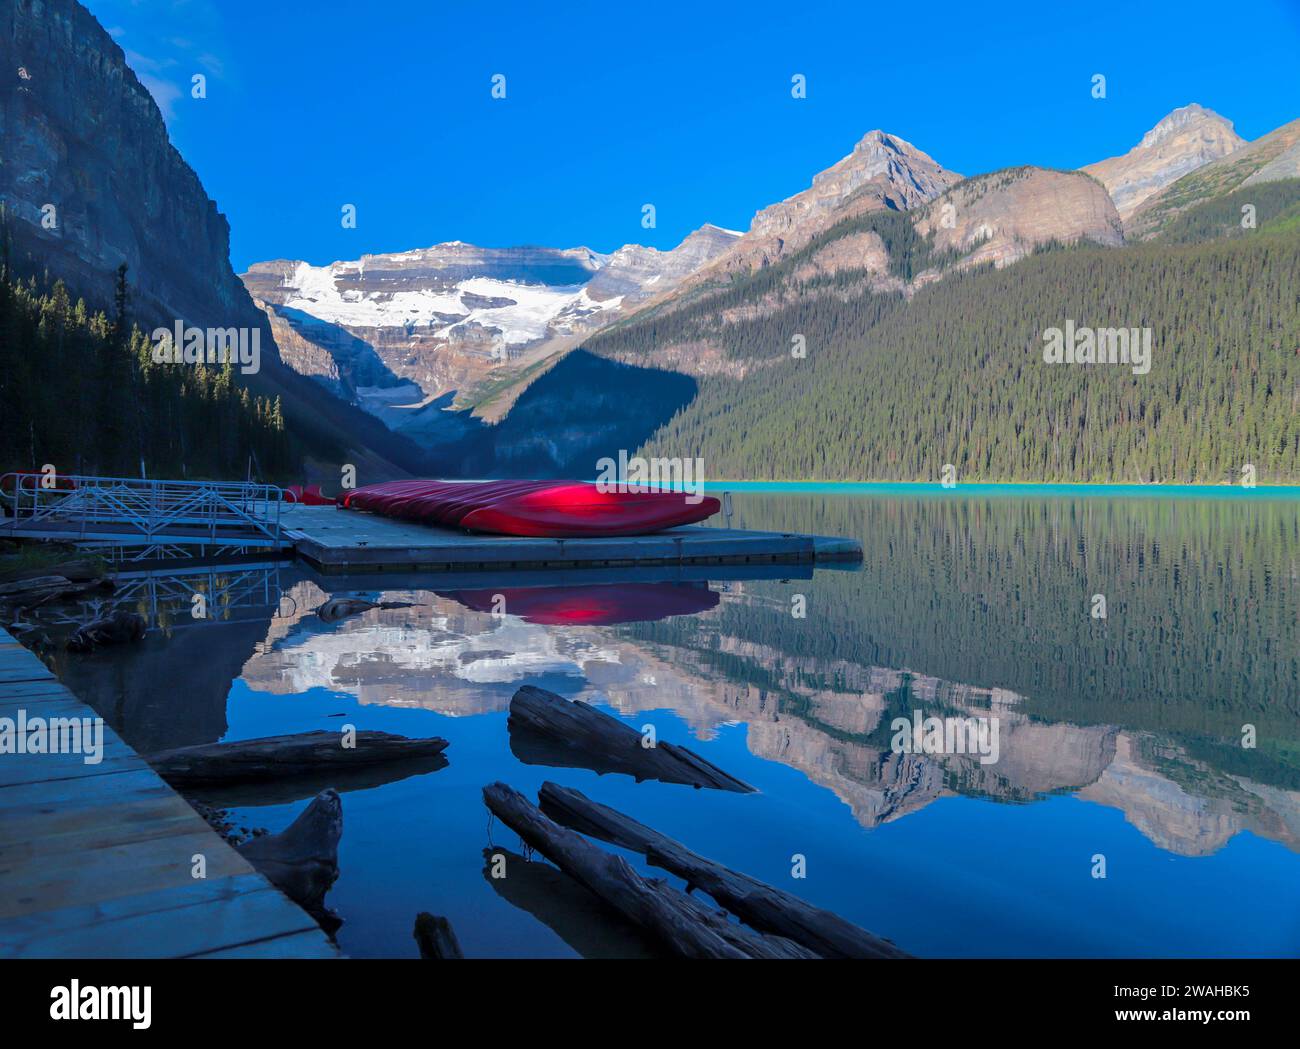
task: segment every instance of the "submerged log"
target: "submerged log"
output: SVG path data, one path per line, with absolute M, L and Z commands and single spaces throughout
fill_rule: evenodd
M 104 565 L 101 561 L 89 559 L 78 559 L 39 567 L 7 570 L 0 573 L 0 585 L 15 581 L 28 580 L 44 576 L 56 576 L 72 582 L 86 582 L 98 578 L 104 574 Z
M 21 610 L 38 607 L 54 601 L 68 600 L 77 597 L 113 589 L 115 583 L 109 578 L 95 579 L 89 582 L 72 581 L 62 576 L 42 575 L 0 585 L 0 603 Z
M 462 959 L 464 956 L 449 920 L 445 917 L 433 915 L 427 912 L 421 912 L 415 919 L 414 934 L 422 959 Z
M 644 854 L 649 862 L 687 881 L 688 889 L 699 888 L 746 923 L 763 932 L 787 937 L 825 958 L 903 958 L 910 957 L 891 942 L 866 931 L 834 913 L 812 905 L 787 892 L 698 855 L 672 839 L 607 806 L 592 801 L 579 792 L 547 781 L 538 793 L 542 811 L 553 820 L 569 828 L 613 844 Z
M 351 741 L 354 745 L 344 746 L 350 738 L 340 732 L 320 731 L 276 736 L 241 741 L 190 746 L 145 755 L 144 759 L 172 785 L 225 784 L 313 774 L 326 770 L 348 770 L 440 754 L 448 745 L 448 741 L 438 737 L 414 739 L 379 731 L 357 731 Z
M 525 762 L 562 767 L 584 766 L 600 773 L 615 772 L 631 775 L 639 781 L 648 779 L 737 792 L 753 792 L 755 788 L 729 774 L 688 749 L 665 741 L 646 746 L 640 733 L 622 721 L 581 701 L 570 701 L 554 693 L 531 686 L 523 686 L 512 697 L 508 724 L 513 752 Z
M 147 628 L 145 618 L 137 613 L 118 611 L 79 628 L 66 642 L 68 650 L 81 653 L 91 652 L 98 646 L 139 641 L 144 638 Z
M 318 794 L 302 813 L 282 832 L 255 838 L 237 847 L 237 851 L 271 882 L 331 932 L 342 924 L 338 916 L 324 905 L 324 897 L 338 877 L 338 846 L 342 831 L 342 809 L 340 796 L 333 789 L 327 789 Z
M 553 822 L 523 796 L 499 781 L 482 790 L 487 808 L 531 846 L 629 920 L 643 928 L 674 953 L 690 958 L 809 958 L 817 956 L 800 945 L 779 936 L 763 935 L 729 921 L 725 915 L 707 908 L 661 879 L 644 879 L 623 859 L 592 844 L 580 835 Z
M 425 756 L 399 759 L 375 765 L 366 765 L 355 768 L 326 765 L 320 769 L 269 780 L 264 778 L 245 781 L 178 784 L 190 798 L 200 797 L 204 803 L 220 808 L 252 808 L 292 803 L 313 797 L 321 790 L 331 786 L 342 795 L 358 790 L 363 791 L 412 777 L 438 771 L 449 766 L 448 759 L 439 752 Z
M 482 873 L 485 881 L 502 899 L 544 924 L 584 959 L 661 959 L 673 956 L 643 929 L 633 924 L 573 878 L 542 858 L 530 859 L 501 845 L 483 848 L 484 864 Z
M 64 576 L 53 574 L 43 574 L 24 578 L 10 582 L 0 583 L 0 599 L 10 600 L 17 598 L 26 598 L 34 594 L 43 594 L 53 592 L 59 592 L 73 588 L 75 584 Z

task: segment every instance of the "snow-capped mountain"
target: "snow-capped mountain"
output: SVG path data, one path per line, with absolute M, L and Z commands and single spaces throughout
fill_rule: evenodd
M 289 364 L 380 416 L 395 429 L 418 431 L 431 425 L 430 413 L 455 402 L 459 406 L 477 405 L 485 388 L 500 387 L 519 371 L 571 346 L 633 305 L 673 287 L 729 247 L 741 235 L 706 225 L 669 252 L 630 244 L 606 256 L 586 248 L 558 249 L 535 247 L 488 249 L 455 241 L 413 251 L 376 255 L 319 266 L 294 259 L 255 263 L 241 279 L 268 316 Z

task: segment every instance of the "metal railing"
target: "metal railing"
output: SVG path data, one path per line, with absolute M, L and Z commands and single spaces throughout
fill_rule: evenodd
M 80 541 L 110 541 L 119 545 L 188 544 L 223 547 L 280 547 L 286 542 L 281 527 L 281 489 L 273 485 L 244 482 L 199 482 L 11 472 L 0 477 L 0 496 L 10 516 L 0 520 L 0 535 Z
M 23 631 L 63 625 L 81 626 L 116 611 L 137 612 L 145 617 L 148 629 L 169 631 L 193 627 L 267 621 L 291 616 L 297 612 L 297 602 L 282 589 L 279 569 L 291 562 L 209 565 L 180 568 L 117 571 L 113 574 L 114 588 L 107 596 L 87 596 L 77 603 L 48 604 L 30 612 L 31 621 L 17 624 Z

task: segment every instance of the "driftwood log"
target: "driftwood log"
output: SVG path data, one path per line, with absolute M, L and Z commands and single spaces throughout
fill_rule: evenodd
M 354 746 L 343 746 L 346 738 L 341 732 L 321 731 L 259 738 L 250 740 L 183 747 L 144 755 L 145 760 L 166 780 L 175 786 L 218 785 L 314 774 L 327 770 L 338 772 L 441 754 L 449 741 L 436 737 L 414 739 L 378 731 L 359 731 L 355 733 Z
M 687 881 L 688 891 L 698 887 L 741 920 L 763 932 L 787 937 L 825 958 L 903 958 L 910 957 L 891 942 L 866 931 L 834 913 L 812 905 L 794 895 L 698 855 L 672 839 L 607 806 L 592 801 L 579 792 L 547 781 L 538 792 L 542 811 L 553 820 L 573 830 L 645 855 L 650 863 Z
M 69 651 L 88 653 L 100 646 L 133 642 L 143 639 L 147 631 L 146 621 L 141 614 L 119 610 L 83 626 L 68 638 L 66 645 Z
M 98 578 L 104 574 L 104 565 L 101 561 L 83 559 L 67 561 L 54 565 L 47 565 L 42 567 L 13 569 L 0 572 L 0 585 L 16 581 L 28 580 L 44 576 L 55 576 L 73 582 L 87 582 Z
M 570 700 L 534 686 L 523 686 L 512 697 L 508 722 L 512 750 L 524 763 L 563 767 L 588 767 L 599 773 L 614 772 L 630 775 L 640 781 L 649 779 L 743 793 L 753 792 L 755 788 L 729 774 L 688 749 L 663 741 L 644 746 L 642 735 L 626 723 L 583 702 Z
M 318 794 L 300 815 L 281 833 L 253 838 L 236 849 L 265 877 L 316 919 L 328 931 L 333 932 L 342 924 L 338 916 L 324 905 L 324 897 L 338 877 L 338 846 L 342 832 L 342 805 L 338 793 L 328 788 Z
M 19 609 L 28 609 L 41 606 L 54 601 L 64 600 L 113 589 L 113 580 L 105 578 L 88 582 L 72 581 L 60 575 L 40 575 L 0 584 L 0 603 Z
M 592 844 L 580 835 L 553 822 L 518 792 L 500 782 L 484 787 L 484 799 L 490 811 L 521 836 L 523 840 L 629 920 L 643 928 L 675 954 L 693 958 L 811 958 L 817 956 L 799 944 L 781 937 L 761 934 L 729 921 L 725 915 L 710 909 L 660 879 L 644 879 L 623 859 Z
M 326 622 L 335 622 L 346 617 L 374 609 L 393 609 L 415 607 L 411 602 L 372 602 L 368 600 L 357 598 L 342 597 L 329 599 L 315 610 L 319 618 Z
M 427 912 L 420 912 L 415 919 L 414 934 L 422 959 L 460 959 L 464 957 L 453 928 L 447 918 L 433 915 Z
M 13 581 L 0 583 L 0 599 L 13 599 L 46 592 L 67 590 L 77 585 L 63 576 L 55 574 L 40 574 Z

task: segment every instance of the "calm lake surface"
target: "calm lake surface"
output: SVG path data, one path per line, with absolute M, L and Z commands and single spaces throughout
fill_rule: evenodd
M 450 739 L 444 769 L 345 791 L 340 878 L 327 901 L 345 921 L 337 942 L 351 956 L 417 956 L 411 926 L 420 910 L 449 917 L 468 956 L 641 956 L 654 950 L 540 858 L 525 860 L 514 832 L 488 819 L 480 788 L 499 779 L 532 797 L 548 778 L 617 808 L 705 854 L 834 910 L 920 956 L 1300 955 L 1300 499 L 1281 497 L 1150 498 L 1100 491 L 1003 492 L 735 486 L 736 526 L 853 536 L 865 546 L 861 570 L 705 570 L 689 576 L 625 572 L 612 583 L 588 574 L 326 578 L 295 567 L 222 569 L 210 579 L 162 574 L 125 584 L 119 596 L 161 625 L 135 650 L 59 658 L 59 674 L 139 750 L 345 725 Z M 694 750 L 760 790 L 744 796 L 523 762 L 513 753 L 506 721 L 510 696 L 524 683 L 583 699 Z M 891 721 L 921 716 L 997 718 L 999 760 L 982 764 L 977 754 L 895 754 Z M 236 826 L 283 829 L 306 798 L 248 795 L 228 800 Z M 331 594 L 417 602 L 326 624 L 311 611 Z M 221 587 L 213 622 L 192 623 L 185 585 Z M 507 853 L 507 878 L 491 879 L 484 851 Z M 794 855 L 805 857 L 806 878 L 792 879 Z M 504 594 L 506 615 L 492 614 L 493 595 Z M 1093 617 L 1096 594 L 1105 597 L 1106 619 Z

